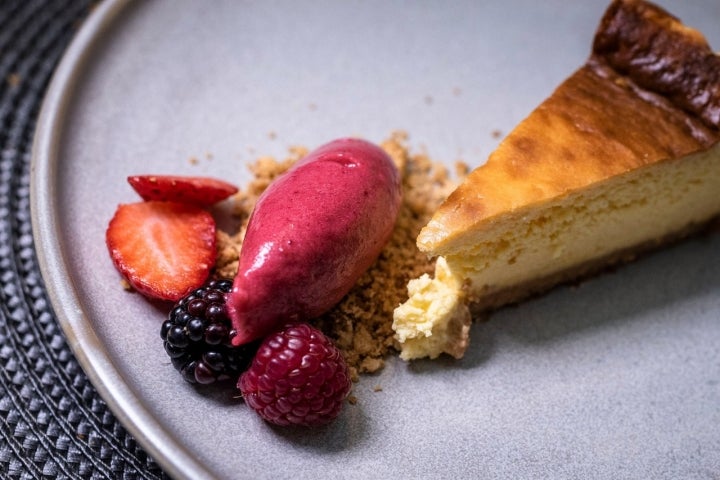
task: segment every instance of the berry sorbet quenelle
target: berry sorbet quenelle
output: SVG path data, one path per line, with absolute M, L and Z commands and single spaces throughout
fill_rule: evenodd
M 360 276 L 376 259 L 392 233 L 401 200 L 401 182 L 398 170 L 388 155 L 376 145 L 357 139 L 340 139 L 329 143 L 311 152 L 272 184 L 259 199 L 249 221 L 239 260 L 239 267 L 228 302 L 228 311 L 236 333 L 232 344 L 240 345 L 262 337 L 286 322 L 312 319 L 329 310 L 350 290 Z

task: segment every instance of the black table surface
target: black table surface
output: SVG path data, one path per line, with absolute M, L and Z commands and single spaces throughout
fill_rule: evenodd
M 72 352 L 56 319 L 41 276 L 35 251 L 30 217 L 29 180 L 32 142 L 37 118 L 47 86 L 54 70 L 75 33 L 96 2 L 85 0 L 0 0 L 0 215 L 0 479 L 70 478 L 157 479 L 167 477 L 158 465 L 136 442 L 114 416 L 88 379 Z

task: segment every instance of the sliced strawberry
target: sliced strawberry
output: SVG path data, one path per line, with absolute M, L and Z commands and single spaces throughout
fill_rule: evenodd
M 224 181 L 208 177 L 200 177 L 165 175 L 138 175 L 128 177 L 128 182 L 145 201 L 155 200 L 185 203 L 206 207 L 230 197 L 238 191 L 237 187 Z
M 135 289 L 148 297 L 176 301 L 205 282 L 216 260 L 216 226 L 213 217 L 200 207 L 174 202 L 149 201 L 119 205 L 106 231 L 106 242 L 113 262 L 118 270 Z

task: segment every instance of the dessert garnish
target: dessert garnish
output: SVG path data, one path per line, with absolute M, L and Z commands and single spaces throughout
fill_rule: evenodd
M 330 422 L 338 416 L 352 386 L 347 365 L 340 351 L 321 331 L 305 323 L 299 323 L 285 326 L 264 338 L 248 370 L 241 375 L 238 386 L 247 404 L 268 422 L 279 425 L 319 426 Z
M 282 175 L 259 197 L 247 226 L 235 280 L 210 278 L 217 254 L 215 220 L 206 208 L 236 192 L 236 187 L 211 178 L 158 175 L 136 175 L 127 179 L 144 201 L 119 206 L 105 234 L 113 262 L 133 288 L 151 298 L 176 301 L 160 331 L 164 347 L 173 365 L 187 382 L 202 385 L 228 380 L 236 382 L 249 406 L 267 421 L 275 424 L 312 426 L 327 423 L 338 415 L 351 387 L 351 375 L 342 353 L 319 329 L 301 321 L 310 320 L 326 312 L 342 299 L 378 256 L 392 234 L 401 200 L 401 179 L 396 165 L 384 150 L 362 139 L 340 139 L 316 149 Z
M 238 269 L 228 301 L 228 312 L 236 332 L 232 344 L 239 345 L 260 338 L 287 321 L 305 321 L 320 316 L 340 301 L 376 259 L 392 234 L 401 200 L 400 175 L 393 161 L 382 149 L 364 140 L 347 138 L 333 141 L 311 152 L 270 185 L 259 198 L 250 217 L 240 253 Z
M 215 178 L 205 177 L 166 175 L 135 175 L 127 178 L 128 182 L 139 195 L 145 200 L 173 201 L 192 204 L 202 207 L 208 207 L 230 197 L 238 191 L 237 187 L 227 182 Z
M 139 292 L 149 297 L 162 300 L 177 301 L 194 289 L 199 287 L 207 280 L 216 258 L 216 223 L 211 214 L 197 206 L 176 202 L 154 201 L 145 201 L 119 205 L 106 231 L 106 243 L 114 265 L 132 287 Z
M 226 310 L 226 294 L 231 291 L 232 281 L 228 279 L 210 281 L 202 287 L 195 290 L 178 302 L 170 312 L 168 318 L 161 326 L 161 335 L 165 350 L 171 359 L 171 363 L 189 383 L 207 384 L 225 380 L 236 380 L 242 371 L 246 369 L 252 359 L 257 347 L 256 342 L 233 348 L 231 342 L 232 326 Z

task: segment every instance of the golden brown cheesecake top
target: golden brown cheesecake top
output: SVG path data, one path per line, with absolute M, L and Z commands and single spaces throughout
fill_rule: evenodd
M 472 228 L 480 222 L 492 222 L 495 216 L 535 205 L 631 170 L 705 150 L 720 141 L 720 57 L 713 53 L 703 36 L 660 8 L 640 0 L 616 0 L 611 4 L 599 26 L 592 53 L 586 64 L 560 85 L 554 93 L 513 130 L 483 165 L 472 172 L 441 206 L 418 237 L 418 248 L 433 255 L 446 255 L 461 251 L 471 242 Z

